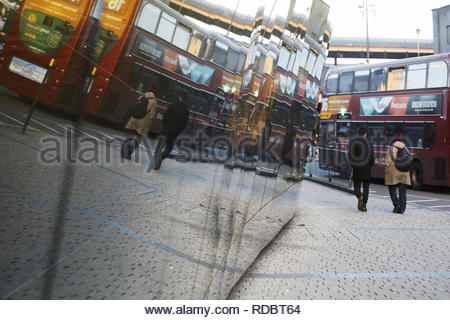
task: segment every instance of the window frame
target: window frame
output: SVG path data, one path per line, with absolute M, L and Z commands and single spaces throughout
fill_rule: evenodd
M 406 90 L 407 65 L 399 65 L 397 66 L 391 66 L 387 67 L 386 82 L 386 87 L 385 91 L 402 91 Z M 391 82 L 393 81 L 392 78 L 399 70 L 402 70 L 403 72 L 402 88 L 391 89 L 390 86 Z
M 339 73 L 338 82 L 337 90 L 337 94 L 351 94 L 353 91 L 354 77 L 354 73 L 356 72 L 349 70 L 351 71 L 343 71 Z M 341 78 L 342 74 L 352 74 L 352 81 L 350 86 L 350 90 L 349 91 L 345 91 L 341 92 L 341 87 L 340 89 L 341 83 Z
M 178 21 L 177 21 L 175 29 L 173 35 L 171 43 L 172 44 L 178 48 L 184 51 L 188 52 L 188 50 L 191 40 L 193 32 L 192 28 L 189 27 Z M 177 34 L 177 31 L 179 28 L 184 31 L 187 32 L 188 36 L 187 45 L 186 43 L 186 48 L 183 48 L 174 43 L 176 34 Z
M 145 4 L 140 12 L 139 17 L 136 21 L 135 26 L 136 26 L 152 34 L 156 35 L 156 33 L 157 29 L 158 29 L 162 14 L 163 11 L 159 8 L 151 3 L 146 3 L 148 4 Z M 139 25 L 139 23 L 143 17 L 143 12 L 147 6 L 148 7 L 150 6 L 159 10 L 158 17 L 156 20 L 155 27 L 153 31 L 150 31 L 150 30 Z
M 406 77 L 405 82 L 406 82 L 405 86 L 405 90 L 421 90 L 426 88 L 428 77 L 428 63 L 426 62 L 419 62 L 415 63 L 412 63 L 407 65 L 406 72 Z M 418 65 L 425 65 L 425 72 L 424 85 L 421 87 L 409 88 L 408 84 L 410 71 L 410 66 L 416 66 Z M 415 70 L 419 70 L 421 69 L 417 69 Z
M 427 73 L 427 79 L 426 88 L 429 89 L 433 89 L 444 88 L 448 86 L 449 77 L 448 76 L 449 68 L 447 62 L 444 60 L 433 60 L 435 61 L 430 61 L 428 62 Z M 429 84 L 430 76 L 429 78 L 430 70 L 430 65 L 434 63 L 442 63 L 445 65 L 446 69 L 445 76 L 446 74 L 446 82 L 444 85 L 440 86 L 436 86 L 430 87 Z
M 356 94 L 363 93 L 367 93 L 371 91 L 369 91 L 370 85 L 371 74 L 371 70 L 370 68 L 368 69 L 363 69 L 355 70 L 354 73 L 353 85 L 352 89 L 352 93 L 358 93 Z M 362 91 L 356 91 L 355 88 L 356 82 L 357 84 L 356 77 L 356 73 L 360 72 L 359 73 L 365 72 L 368 71 L 367 86 L 368 87 L 364 90 Z
M 325 80 L 325 90 L 328 95 L 337 94 L 338 89 L 339 73 L 340 72 L 332 72 L 328 74 Z M 328 89 L 327 84 L 329 80 L 329 79 L 332 75 L 336 75 L 336 83 L 335 90 L 332 92 L 328 92 Z
M 161 10 L 162 11 L 162 15 L 161 13 L 157 26 L 156 31 L 154 34 L 159 38 L 170 43 L 172 43 L 175 32 L 177 25 L 177 19 L 166 12 Z M 161 26 L 161 22 L 163 19 L 170 23 L 173 23 L 173 30 L 171 34 L 170 40 L 168 40 L 162 37 L 158 34 L 159 31 Z M 170 19 L 163 17 L 165 15 L 174 20 L 174 22 Z
M 228 54 L 230 47 L 226 44 L 219 40 L 213 40 L 214 44 L 209 61 L 212 63 L 216 64 L 225 68 L 226 66 L 226 62 L 228 55 Z M 226 47 L 225 55 L 224 56 L 223 63 L 220 63 L 220 61 L 215 61 L 213 60 L 216 52 L 216 48 L 221 46 L 222 45 Z M 221 44 L 218 47 L 217 43 Z M 221 49 L 223 49 L 222 47 Z

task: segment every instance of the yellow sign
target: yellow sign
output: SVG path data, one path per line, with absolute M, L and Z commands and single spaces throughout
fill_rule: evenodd
M 319 116 L 320 119 L 330 119 L 331 117 L 331 113 L 327 112 L 323 113 L 320 113 Z
M 84 9 L 88 2 L 88 0 L 67 1 L 67 0 L 62 1 L 36 0 L 27 0 L 24 6 L 24 11 L 28 9 L 29 10 L 45 13 L 61 20 L 70 22 L 72 26 L 76 27 L 82 17 Z M 36 17 L 33 12 L 28 18 L 28 21 L 32 23 L 36 22 Z
M 344 113 L 348 111 L 350 106 L 351 95 L 340 95 L 336 96 L 331 96 L 327 98 L 324 98 L 322 102 L 322 111 L 324 111 L 324 113 L 336 114 L 340 113 Z

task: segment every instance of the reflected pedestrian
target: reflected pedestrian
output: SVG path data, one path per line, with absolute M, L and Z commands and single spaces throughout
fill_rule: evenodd
M 409 151 L 404 143 L 400 141 L 396 141 L 390 146 L 386 155 L 385 164 L 385 183 L 388 187 L 390 196 L 394 207 L 393 212 L 396 213 L 403 214 L 406 209 L 407 200 L 406 195 L 407 186 L 411 184 L 410 174 L 409 170 L 411 161 L 411 157 Z M 397 196 L 397 188 L 400 190 Z
M 147 100 L 147 107 L 145 117 L 138 119 L 132 116 L 131 116 L 126 125 L 125 129 L 132 131 L 132 136 L 126 142 L 123 149 L 123 157 L 127 159 L 131 159 L 131 155 L 139 145 L 139 144 L 148 134 L 152 125 L 153 120 L 157 111 L 156 86 L 152 85 L 149 90 L 142 96 L 137 99 L 139 100 L 143 99 Z
M 292 167 L 294 163 L 290 158 L 289 160 L 289 154 L 294 145 L 294 141 L 296 136 L 296 131 L 293 125 L 293 118 L 289 117 L 286 122 L 285 131 L 284 141 L 283 142 L 281 154 L 281 158 L 282 164 L 286 164 L 290 167 Z M 299 158 L 295 160 L 299 161 Z
M 153 169 L 158 170 L 161 165 L 163 160 L 169 156 L 174 146 L 175 141 L 178 135 L 184 130 L 187 125 L 189 117 L 189 112 L 187 107 L 185 103 L 187 98 L 187 92 L 181 92 L 178 97 L 178 102 L 170 105 L 166 111 L 163 116 L 163 127 L 162 134 L 164 138 L 165 142 L 164 150 L 161 153 L 161 149 L 158 153 Z
M 375 160 L 373 147 L 368 138 L 368 128 L 364 126 L 358 129 L 357 136 L 351 139 L 349 146 L 349 151 L 348 155 L 349 161 L 353 169 L 352 178 L 354 186 L 354 193 L 358 200 L 357 206 L 359 211 L 363 212 L 367 212 L 366 206 L 368 201 L 369 193 L 369 189 L 371 178 L 371 169 L 374 164 Z M 361 194 L 361 184 L 363 188 L 363 192 Z

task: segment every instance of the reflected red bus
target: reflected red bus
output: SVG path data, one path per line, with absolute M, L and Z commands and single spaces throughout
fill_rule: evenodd
M 158 1 L 143 1 L 137 4 L 136 12 L 127 35 L 122 46 L 118 46 L 103 59 L 111 61 L 98 67 L 89 93 L 85 109 L 90 115 L 118 124 L 123 122 L 128 109 L 136 97 L 148 90 L 152 84 L 156 85 L 156 96 L 158 100 L 158 112 L 152 124 L 151 132 L 158 133 L 162 130 L 162 115 L 168 104 L 174 101 L 180 91 L 188 92 L 188 104 L 190 108 L 190 121 L 186 133 L 193 134 L 200 129 L 209 133 L 215 127 L 227 93 L 238 97 L 242 79 L 241 72 L 245 57 L 246 49 L 234 43 L 223 36 L 204 30 L 168 6 Z
M 89 0 L 57 0 L 49 2 L 42 0 L 24 0 L 19 7 L 18 15 L 14 20 L 8 31 L 7 38 L 0 54 L 0 85 L 8 88 L 23 96 L 34 98 L 49 72 L 43 92 L 40 97 L 41 102 L 50 105 L 54 105 L 58 95 L 60 86 L 65 76 L 66 71 L 74 52 L 74 48 L 79 40 L 87 17 L 93 3 Z

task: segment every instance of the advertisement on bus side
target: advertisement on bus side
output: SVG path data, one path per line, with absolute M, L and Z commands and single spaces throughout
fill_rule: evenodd
M 165 68 L 166 69 L 186 77 L 194 82 L 208 86 L 214 73 L 214 69 L 197 63 L 191 59 L 178 54 L 172 50 L 168 49 L 156 42 L 143 36 L 139 36 L 134 47 L 133 52 L 135 55 Z
M 60 49 L 72 36 L 83 15 L 84 10 L 89 0 L 76 0 L 70 1 L 66 0 L 60 1 L 28 0 L 24 6 L 23 13 L 20 22 L 20 27 L 21 37 L 25 46 L 32 52 L 42 55 L 56 54 Z
M 442 97 L 438 93 L 433 95 L 423 95 L 401 96 L 392 96 L 374 97 L 360 98 L 360 116 L 369 116 L 388 115 L 392 116 L 413 115 L 441 115 L 442 109 Z

